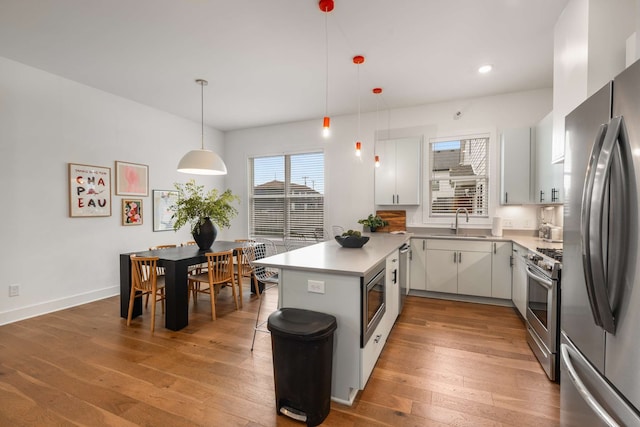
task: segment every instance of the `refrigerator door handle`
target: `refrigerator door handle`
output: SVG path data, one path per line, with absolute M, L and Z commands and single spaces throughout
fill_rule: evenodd
M 595 292 L 594 280 L 591 261 L 590 230 L 592 207 L 592 197 L 597 163 L 608 128 L 608 124 L 602 124 L 599 128 L 592 147 L 586 171 L 586 176 L 584 184 L 581 206 L 580 236 L 584 275 L 586 288 L 591 309 L 595 324 L 602 327 L 603 323 L 600 316 L 600 312 L 597 299 Z
M 568 376 L 569 378 L 583 399 L 588 405 L 607 426 L 614 427 L 621 427 L 612 416 L 601 406 L 593 395 L 589 391 L 580 378 L 572 363 L 567 344 L 562 343 L 560 347 L 562 360 L 566 364 Z

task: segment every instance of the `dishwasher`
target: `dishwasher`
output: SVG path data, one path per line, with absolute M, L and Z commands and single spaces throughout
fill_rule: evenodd
M 399 308 L 398 315 L 402 314 L 403 307 L 406 297 L 408 293 L 408 282 L 410 263 L 410 245 L 405 243 L 399 249 Z

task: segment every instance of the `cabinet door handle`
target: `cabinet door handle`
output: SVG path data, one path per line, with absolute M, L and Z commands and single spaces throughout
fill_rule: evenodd
M 508 203 L 508 192 L 505 192 L 505 203 Z
M 453 262 L 456 263 L 457 261 L 457 254 L 455 251 L 453 254 Z
M 399 195 L 396 195 L 396 203 L 399 204 Z
M 461 256 L 461 252 L 458 252 L 458 263 L 461 263 L 462 261 Z
M 494 241 L 493 246 L 493 253 L 496 254 L 496 251 L 497 245 Z
M 424 238 L 422 241 L 423 250 L 427 249 L 426 248 L 426 241 Z
M 543 202 L 544 200 L 544 191 L 541 190 L 540 193 L 540 202 Z

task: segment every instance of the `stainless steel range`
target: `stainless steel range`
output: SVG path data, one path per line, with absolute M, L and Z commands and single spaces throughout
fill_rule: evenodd
M 562 267 L 562 249 L 537 248 L 535 252 L 529 251 L 527 258 L 527 310 L 526 317 L 528 334 L 527 341 L 549 378 L 554 381 L 559 381 L 559 359 L 558 355 L 560 332 L 560 275 Z

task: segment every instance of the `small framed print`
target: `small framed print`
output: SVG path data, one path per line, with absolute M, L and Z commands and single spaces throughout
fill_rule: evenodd
M 174 224 L 175 220 L 172 218 L 174 211 L 173 207 L 177 201 L 178 193 L 177 191 L 163 190 L 152 190 L 153 198 L 153 209 L 154 213 L 153 220 L 153 231 L 170 231 L 174 230 Z
M 70 217 L 98 217 L 111 216 L 111 168 L 98 166 L 69 163 L 68 168 L 69 190 L 69 213 Z
M 116 195 L 131 196 L 148 196 L 148 165 L 117 161 L 115 162 L 116 172 Z
M 131 225 L 143 225 L 143 220 L 142 199 L 128 199 L 124 198 L 126 199 L 122 199 L 122 225 L 128 226 Z

